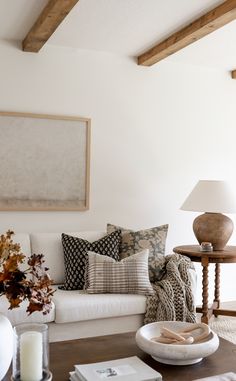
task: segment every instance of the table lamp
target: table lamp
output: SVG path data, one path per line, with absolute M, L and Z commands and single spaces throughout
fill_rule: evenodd
M 206 212 L 196 218 L 193 223 L 193 231 L 200 245 L 203 242 L 209 242 L 213 245 L 213 250 L 223 250 L 232 234 L 234 226 L 232 220 L 221 213 L 232 213 L 236 212 L 236 199 L 235 194 L 228 183 L 224 181 L 208 180 L 200 180 L 193 189 L 181 207 L 181 210 L 191 211 Z

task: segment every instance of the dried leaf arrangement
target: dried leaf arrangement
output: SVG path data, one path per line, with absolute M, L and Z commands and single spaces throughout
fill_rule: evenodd
M 54 292 L 51 287 L 52 283 L 48 273 L 48 269 L 43 264 L 45 263 L 43 254 L 33 254 L 27 259 L 25 255 L 21 252 L 21 248 L 19 244 L 13 242 L 12 237 L 15 233 L 9 230 L 0 236 L 0 296 L 5 295 L 10 304 L 9 310 L 19 307 L 22 301 L 27 300 L 29 303 L 26 311 L 29 315 L 36 311 L 40 311 L 44 314 L 46 314 L 50 311 L 52 296 Z M 27 263 L 27 269 L 23 270 L 21 265 Z

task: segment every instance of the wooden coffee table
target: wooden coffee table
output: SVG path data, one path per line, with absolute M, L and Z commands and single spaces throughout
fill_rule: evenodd
M 204 359 L 198 364 L 183 366 L 164 365 L 156 361 L 137 347 L 135 340 L 135 333 L 120 334 L 105 336 L 53 343 L 50 344 L 50 369 L 53 374 L 53 380 L 58 381 L 64 381 L 68 380 L 69 374 L 74 368 L 74 364 L 80 364 L 111 360 L 136 355 L 153 368 L 160 372 L 163 377 L 163 381 L 191 381 L 197 378 L 201 378 L 231 371 L 236 372 L 236 346 L 224 339 L 220 339 L 220 345 L 217 351 L 212 355 Z M 10 370 L 8 376 L 5 377 L 3 381 L 10 381 Z

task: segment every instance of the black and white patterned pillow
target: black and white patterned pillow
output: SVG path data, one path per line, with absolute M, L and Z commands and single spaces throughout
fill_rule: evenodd
M 119 260 L 119 248 L 121 236 L 121 232 L 119 230 L 107 235 L 100 239 L 91 243 L 88 241 L 81 238 L 74 237 L 63 233 L 62 236 L 62 242 L 64 254 L 65 272 L 65 281 L 63 286 L 60 286 L 61 289 L 66 290 L 76 290 L 83 289 L 85 281 L 85 268 L 87 260 L 88 254 L 87 256 L 88 251 L 92 251 L 104 255 L 108 256 L 116 260 Z

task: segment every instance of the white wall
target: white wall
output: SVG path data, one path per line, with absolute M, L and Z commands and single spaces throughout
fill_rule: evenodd
M 52 47 L 48 46 L 39 54 L 23 53 L 20 48 L 3 41 L 0 46 L 0 109 L 6 111 L 32 112 L 92 117 L 91 166 L 91 185 L 90 210 L 86 212 L 0 212 L 0 232 L 12 227 L 16 232 L 31 231 L 61 231 L 95 229 L 105 229 L 106 223 L 110 222 L 136 229 L 154 226 L 165 223 L 170 224 L 167 246 L 168 254 L 175 245 L 195 243 L 191 226 L 195 214 L 179 211 L 180 206 L 189 192 L 199 179 L 224 179 L 236 182 L 235 171 L 236 149 L 235 108 L 236 84 L 226 71 L 218 71 L 164 61 L 151 68 L 140 67 L 131 59 L 100 53 Z M 223 265 L 222 270 L 222 300 L 236 299 L 234 284 L 236 265 Z M 201 289 L 199 285 L 198 300 L 201 300 Z M 231 242 L 236 243 L 235 232 Z M 201 266 L 197 266 L 199 274 Z

